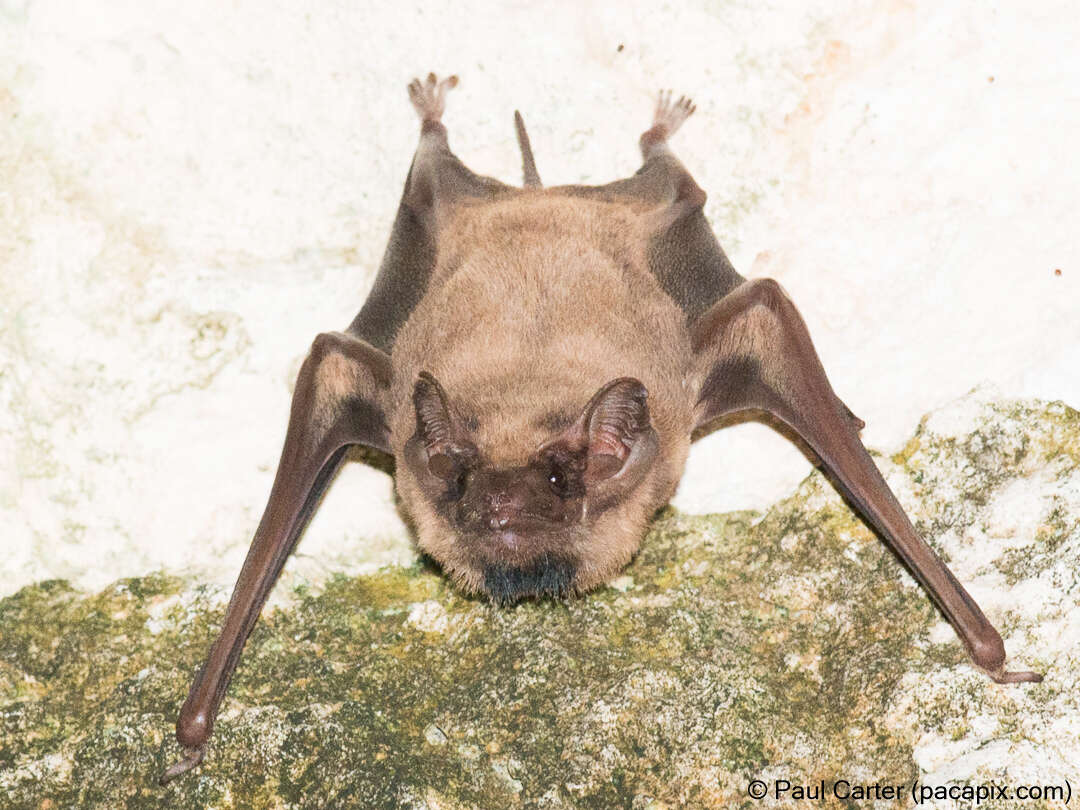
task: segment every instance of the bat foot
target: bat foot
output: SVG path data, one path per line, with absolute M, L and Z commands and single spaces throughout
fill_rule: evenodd
M 173 779 L 197 767 L 204 759 L 206 750 L 205 746 L 200 746 L 189 751 L 184 758 L 175 763 L 165 771 L 159 779 L 159 785 L 164 786 Z
M 641 135 L 639 142 L 643 156 L 647 159 L 654 150 L 663 146 L 667 141 L 696 109 L 696 105 L 687 96 L 681 96 L 673 104 L 671 90 L 662 90 L 659 95 L 651 128 Z
M 1024 683 L 1040 683 L 1043 679 L 1043 675 L 1032 671 L 1021 671 L 1009 672 L 1002 668 L 993 672 L 989 672 L 990 677 L 996 682 L 1001 684 Z
M 455 74 L 441 80 L 433 73 L 429 73 L 425 80 L 415 78 L 408 86 L 409 97 L 423 124 L 439 122 L 445 109 L 445 96 L 447 91 L 455 87 L 459 80 Z

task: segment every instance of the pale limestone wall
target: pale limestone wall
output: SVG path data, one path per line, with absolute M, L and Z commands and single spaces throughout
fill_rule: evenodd
M 0 427 L 0 507 L 9 553 L 0 560 L 0 590 L 54 575 L 92 586 L 161 566 L 231 582 L 265 499 L 280 447 L 292 378 L 314 334 L 349 323 L 374 275 L 415 141 L 416 123 L 403 89 L 410 76 L 432 69 L 462 75 L 447 115 L 454 147 L 476 169 L 512 181 L 519 173 L 510 112 L 524 111 L 545 182 L 604 182 L 636 168 L 635 143 L 659 86 L 693 95 L 699 110 L 674 143 L 709 195 L 708 214 L 741 272 L 779 278 L 800 306 L 839 393 L 863 419 L 869 445 L 895 448 L 921 415 L 984 382 L 1006 394 L 1080 401 L 1080 374 L 1072 357 L 1080 338 L 1073 134 L 1080 129 L 1075 42 L 1080 22 L 1069 3 L 990 9 L 971 3 L 603 4 L 438 4 L 97 3 L 85 4 L 25 0 L 0 5 Z M 332 489 L 290 570 L 308 578 L 412 557 L 384 474 L 352 464 Z M 790 491 L 809 466 L 787 442 L 756 424 L 717 433 L 696 447 L 676 505 L 696 512 L 764 505 Z

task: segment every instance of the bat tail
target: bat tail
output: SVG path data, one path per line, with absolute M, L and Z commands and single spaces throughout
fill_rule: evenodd
M 520 150 L 522 154 L 524 186 L 528 188 L 541 188 L 542 184 L 536 166 L 529 139 L 522 116 L 519 111 L 515 110 L 514 119 L 517 138 Z

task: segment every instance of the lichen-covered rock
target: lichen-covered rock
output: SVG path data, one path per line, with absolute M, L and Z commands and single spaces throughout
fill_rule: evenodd
M 746 791 L 750 780 L 826 786 L 825 807 L 847 806 L 830 792 L 835 780 L 886 785 L 1062 785 L 1080 756 L 1079 668 L 1080 414 L 1060 404 L 988 403 L 970 398 L 927 418 L 901 453 L 878 461 L 913 517 L 1003 632 L 1013 665 L 1045 672 L 1042 685 L 999 686 L 971 667 L 957 638 L 895 559 L 816 472 L 789 498 L 761 515 L 748 512 L 692 518 L 669 509 L 659 516 L 640 554 L 614 586 L 564 604 L 542 601 L 502 610 L 461 596 L 435 571 L 423 566 L 329 581 L 321 592 L 298 591 L 290 604 L 263 617 L 252 635 L 220 717 L 206 763 L 162 789 L 156 778 L 180 753 L 172 735 L 176 711 L 221 619 L 224 594 L 164 574 L 124 580 L 91 596 L 58 581 L 39 582 L 0 602 L 0 797 L 4 808 L 326 808 L 654 808 L 754 806 Z M 881 798 L 874 807 L 909 806 L 903 799 Z M 1045 798 L 1024 807 L 1058 806 Z

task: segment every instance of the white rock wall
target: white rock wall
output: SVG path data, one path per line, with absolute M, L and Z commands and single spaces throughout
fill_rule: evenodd
M 725 3 L 486 3 L 308 4 L 4 1 L 0 3 L 0 589 L 0 596 L 38 578 L 65 577 L 87 588 L 161 567 L 231 584 L 265 502 L 284 432 L 292 380 L 314 334 L 349 323 L 375 275 L 418 130 L 403 87 L 428 69 L 462 76 L 446 116 L 455 150 L 476 170 L 514 182 L 520 174 L 510 115 L 516 106 L 525 114 L 544 182 L 605 182 L 637 168 L 636 137 L 648 123 L 655 89 L 667 86 L 694 96 L 699 109 L 673 144 L 709 195 L 708 213 L 737 268 L 747 275 L 777 277 L 799 304 L 837 391 L 868 424 L 863 437 L 871 447 L 895 449 L 922 415 L 985 383 L 1011 397 L 1037 396 L 1080 404 L 1079 164 L 1073 159 L 1080 122 L 1080 15 L 1065 1 L 991 7 L 973 2 Z M 308 578 L 411 559 L 411 545 L 392 505 L 389 477 L 354 463 L 337 478 L 287 575 Z M 810 468 L 797 450 L 762 426 L 746 425 L 713 434 L 696 446 L 675 505 L 700 512 L 763 506 L 789 490 Z

